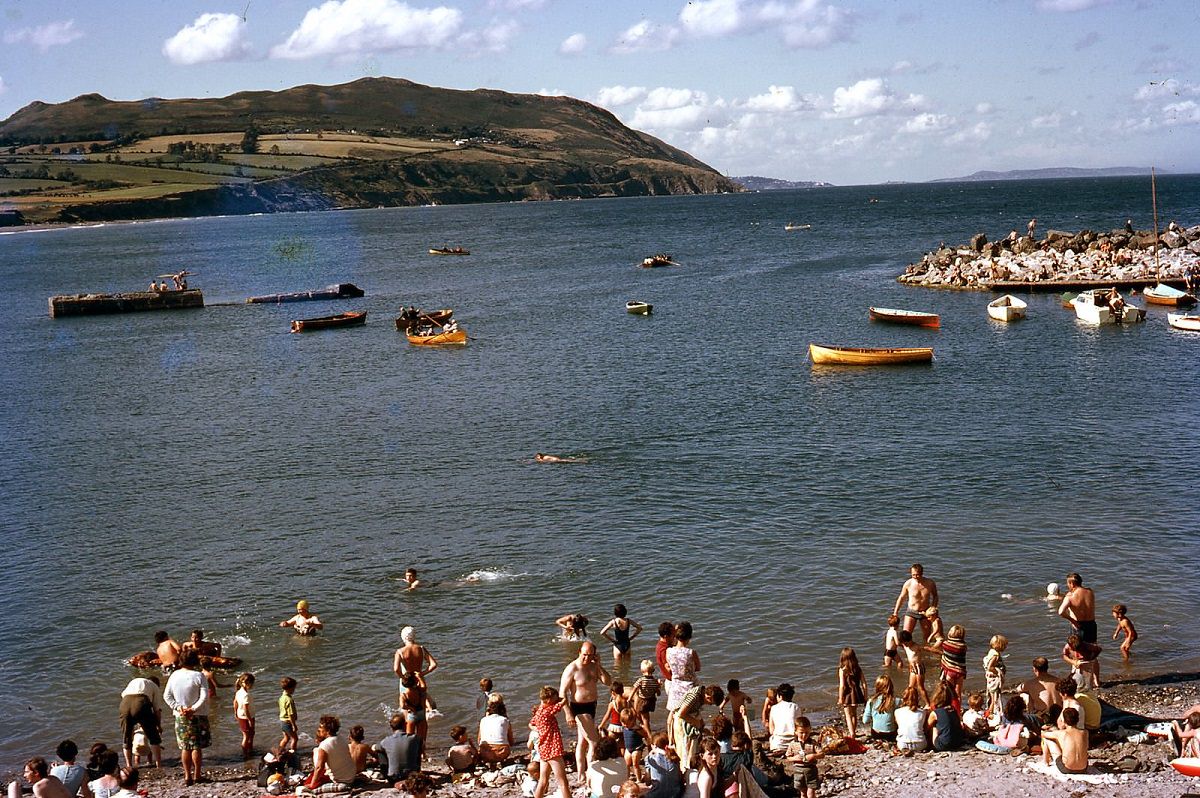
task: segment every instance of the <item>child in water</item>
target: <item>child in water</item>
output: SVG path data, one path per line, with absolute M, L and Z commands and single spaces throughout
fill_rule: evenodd
M 1002 695 L 1006 676 L 1006 666 L 1003 659 L 1003 653 L 1007 647 L 1008 641 L 1004 635 L 994 635 L 990 640 L 989 649 L 983 660 L 983 665 L 988 701 L 987 713 L 992 717 L 999 718 L 1004 704 Z
M 769 718 L 771 710 L 778 701 L 776 688 L 767 688 L 761 709 L 760 715 L 760 719 L 764 728 L 769 728 Z
M 899 616 L 894 614 L 888 617 L 887 622 L 889 627 L 884 636 L 884 650 L 883 667 L 886 668 L 900 665 L 899 654 L 899 641 L 898 636 Z
M 922 656 L 921 648 L 914 643 L 911 630 L 900 630 L 899 635 L 900 648 L 905 657 L 909 673 L 908 687 L 917 689 L 921 700 L 927 705 L 929 701 L 929 696 L 925 684 L 925 666 Z
M 1117 624 L 1112 635 L 1112 640 L 1116 640 L 1119 634 L 1123 632 L 1126 636 L 1120 647 L 1121 654 L 1124 659 L 1128 660 L 1132 643 L 1138 639 L 1138 634 L 1132 622 L 1127 615 L 1127 607 L 1123 604 L 1115 604 L 1112 609 L 1112 615 Z
M 928 645 L 938 645 L 945 637 L 944 626 L 937 607 L 929 607 L 925 612 L 926 617 L 930 625 L 930 630 L 927 641 Z
M 729 706 L 735 730 L 744 730 L 747 734 L 751 734 L 750 722 L 748 717 L 747 706 L 751 704 L 752 700 L 750 696 L 740 690 L 740 680 L 731 678 L 727 683 L 727 692 L 725 700 L 719 707 L 719 711 L 723 712 L 725 708 Z

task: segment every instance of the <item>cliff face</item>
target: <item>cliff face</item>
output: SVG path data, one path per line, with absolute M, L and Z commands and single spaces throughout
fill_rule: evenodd
M 21 148 L 9 163 L 13 175 L 49 161 L 49 176 L 56 176 L 55 158 L 73 159 L 75 178 L 85 191 L 49 191 L 37 211 L 67 221 L 425 204 L 727 192 L 741 191 L 741 187 L 686 153 L 620 123 L 610 112 L 574 98 L 511 94 L 492 90 L 459 91 L 435 88 L 391 78 L 371 78 L 336 86 L 302 86 L 279 92 L 243 92 L 223 98 L 115 102 L 92 93 L 61 104 L 32 103 L 0 124 L 0 143 Z M 163 169 L 203 173 L 223 164 L 237 173 L 218 173 L 208 186 L 197 182 L 165 196 L 162 190 L 129 191 L 141 185 L 128 167 L 132 158 L 152 157 L 160 173 L 146 183 L 164 184 Z M 163 156 L 171 141 L 225 135 L 238 142 L 248 132 L 257 137 L 257 154 L 272 150 L 272 173 L 266 173 L 243 144 L 201 154 L 207 159 L 197 164 L 196 148 Z M 104 186 L 87 181 L 79 158 L 94 167 L 98 160 L 121 162 L 123 171 Z M 333 151 L 331 130 L 344 137 L 362 137 L 365 146 Z M 61 155 L 55 142 L 77 151 Z M 120 189 L 120 196 L 104 196 L 107 189 Z M 292 140 L 307 137 L 304 150 Z M 391 146 L 401 139 L 416 146 Z M 253 179 L 244 179 L 242 165 Z

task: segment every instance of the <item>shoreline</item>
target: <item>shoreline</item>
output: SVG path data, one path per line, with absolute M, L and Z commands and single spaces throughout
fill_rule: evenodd
M 1069 798 L 1092 795 L 1120 798 L 1160 798 L 1200 791 L 1200 780 L 1177 773 L 1168 763 L 1173 756 L 1168 739 L 1152 737 L 1144 742 L 1119 741 L 1102 743 L 1089 751 L 1090 770 L 1086 780 L 1064 777 L 1042 771 L 1040 755 L 992 755 L 970 748 L 952 752 L 924 752 L 902 757 L 870 746 L 863 754 L 828 756 L 820 764 L 822 783 L 818 796 L 838 795 L 847 798 L 877 798 L 882 794 L 931 798 L 961 798 L 965 796 L 1045 796 Z M 260 798 L 266 793 L 256 782 L 258 757 L 244 764 L 238 756 L 212 756 L 206 759 L 204 774 L 213 781 L 185 787 L 176 747 L 167 728 L 164 734 L 164 768 L 143 768 L 141 786 L 151 798 Z M 1171 719 L 1200 701 L 1200 671 L 1176 671 L 1110 681 L 1099 692 L 1099 697 L 1118 708 L 1159 719 Z M 435 785 L 430 795 L 487 798 L 516 798 L 521 795 L 520 780 L 489 787 L 480 778 L 482 767 L 466 782 L 455 782 L 443 762 L 449 739 L 432 733 L 430 751 L 423 772 L 432 776 Z M 519 716 L 513 725 L 518 741 L 509 762 L 528 763 L 524 722 Z M 377 783 L 355 790 L 353 795 L 386 798 L 404 794 L 387 785 Z M 573 771 L 574 730 L 562 723 L 569 771 Z M 829 716 L 834 721 L 840 714 L 835 705 L 810 712 L 813 718 Z M 386 733 L 382 725 L 368 730 L 368 743 Z M 300 748 L 302 760 L 311 761 L 311 744 L 305 741 Z M 15 766 L 2 771 L 5 785 L 18 775 Z M 260 723 L 264 738 L 274 738 L 268 722 Z M 573 798 L 587 798 L 586 790 L 573 789 Z M 663 711 L 655 712 L 656 729 L 661 727 Z M 259 709 L 260 720 L 273 713 Z M 90 744 L 86 738 L 79 744 L 82 751 Z M 709 707 L 705 719 L 716 715 Z M 756 739 L 764 734 L 756 729 Z

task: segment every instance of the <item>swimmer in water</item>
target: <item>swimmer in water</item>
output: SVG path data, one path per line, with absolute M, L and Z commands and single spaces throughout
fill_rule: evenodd
M 296 606 L 296 614 L 290 618 L 279 623 L 280 627 L 293 627 L 298 635 L 305 636 L 315 635 L 324 626 L 317 616 L 309 611 L 309 603 L 305 600 L 300 600 Z
M 1052 582 L 1047 584 L 1045 597 L 1043 598 L 1047 601 L 1057 601 L 1062 599 L 1063 597 L 1059 590 L 1059 583 Z
M 587 617 L 581 614 L 569 614 L 563 616 L 556 620 L 556 624 L 562 629 L 561 635 L 563 640 L 570 641 L 579 641 L 587 639 L 587 633 L 586 628 L 589 621 Z
M 535 455 L 535 461 L 542 463 L 584 463 L 588 462 L 586 457 L 570 456 L 566 457 L 538 452 Z
M 406 589 L 410 591 L 419 587 L 422 584 L 414 568 L 409 568 L 405 570 L 404 580 L 407 586 Z

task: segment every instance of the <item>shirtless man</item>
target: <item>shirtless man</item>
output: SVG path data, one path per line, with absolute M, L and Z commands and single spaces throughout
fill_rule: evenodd
M 1057 687 L 1058 679 L 1048 671 L 1048 660 L 1044 657 L 1036 657 L 1032 663 L 1034 675 L 1019 686 L 1016 691 L 1028 696 L 1027 705 L 1029 712 L 1038 715 L 1044 715 L 1052 705 L 1061 705 L 1062 700 Z
M 1080 719 L 1078 710 L 1074 707 L 1066 707 L 1061 714 L 1066 728 L 1046 729 L 1042 731 L 1043 749 L 1043 762 L 1048 765 L 1052 762 L 1062 774 L 1077 774 L 1086 771 L 1088 767 L 1088 733 L 1077 725 Z
M 565 716 L 568 724 L 575 724 L 577 732 L 576 759 L 577 773 L 580 778 L 580 784 L 586 784 L 587 767 L 594 758 L 594 747 L 599 738 L 596 725 L 596 708 L 598 697 L 598 683 L 611 684 L 613 679 L 597 660 L 595 643 L 586 640 L 581 646 L 578 657 L 564 669 L 560 682 L 559 693 L 566 701 Z
M 182 650 L 179 644 L 171 638 L 166 631 L 159 631 L 155 633 L 156 655 L 160 661 L 160 666 L 163 674 L 168 677 L 179 665 Z
M 1084 587 L 1082 577 L 1075 571 L 1066 576 L 1067 592 L 1060 605 L 1057 614 L 1070 621 L 1075 631 L 1085 643 L 1097 643 L 1098 631 L 1094 613 L 1095 601 L 1094 592 L 1089 588 Z
M 417 643 L 415 639 L 415 629 L 411 626 L 406 626 L 401 631 L 401 638 L 404 645 L 395 651 L 393 666 L 394 673 L 401 679 L 408 673 L 414 673 L 417 677 L 421 687 L 426 690 L 426 704 L 429 709 L 436 709 L 436 704 L 429 694 L 427 682 L 425 677 L 437 669 L 438 663 L 424 646 Z M 405 689 L 401 685 L 401 697 Z
M 58 778 L 49 775 L 49 766 L 45 759 L 36 756 L 25 763 L 23 774 L 26 781 L 30 784 L 34 798 L 72 798 L 64 785 Z M 19 779 L 14 779 L 10 784 L 8 790 L 8 798 L 21 798 L 23 789 Z
M 937 588 L 934 580 L 923 577 L 923 566 L 917 562 L 910 567 L 910 578 L 904 584 L 897 599 L 892 614 L 899 615 L 901 606 L 907 599 L 907 607 L 903 615 L 903 629 L 912 632 L 919 621 L 926 641 L 932 629 L 932 620 L 926 616 L 926 610 L 939 604 Z
M 189 640 L 183 644 L 182 650 L 194 649 L 202 656 L 221 656 L 222 650 L 221 644 L 213 641 L 207 641 L 203 639 L 203 630 L 199 629 L 193 629 L 190 634 Z

